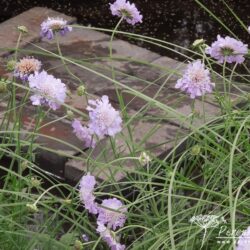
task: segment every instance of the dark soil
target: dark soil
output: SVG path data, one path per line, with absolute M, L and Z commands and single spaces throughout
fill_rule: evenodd
M 129 0 L 136 4 L 138 8 L 144 16 L 143 23 L 132 27 L 124 23 L 120 29 L 158 38 L 187 47 L 197 38 L 204 38 L 209 43 L 215 39 L 217 34 L 229 35 L 229 32 L 227 31 L 195 2 L 195 0 Z M 110 16 L 109 3 L 115 0 L 40 0 L 0 0 L 1 4 L 0 21 L 3 21 L 28 9 L 35 6 L 44 6 L 77 17 L 79 23 L 86 25 L 90 25 L 98 27 L 113 28 L 118 20 L 118 18 Z M 241 39 L 245 42 L 249 42 L 250 35 L 243 29 L 224 4 L 222 0 L 199 0 L 218 17 Z M 250 11 L 250 0 L 224 0 L 243 21 L 246 25 L 250 25 L 249 15 Z M 175 57 L 175 55 L 162 49 L 150 46 L 151 49 L 164 55 Z M 138 45 L 149 46 L 142 43 Z

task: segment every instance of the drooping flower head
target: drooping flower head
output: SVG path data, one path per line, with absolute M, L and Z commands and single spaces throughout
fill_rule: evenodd
M 47 20 L 43 21 L 41 25 L 41 33 L 40 31 L 41 36 L 50 40 L 53 39 L 54 36 L 56 32 L 60 33 L 61 36 L 63 36 L 67 33 L 71 31 L 72 31 L 72 27 L 68 26 L 67 21 L 59 17 L 53 18 L 48 17 Z
M 121 123 L 122 125 L 122 120 L 120 116 L 119 112 L 114 109 L 109 102 L 109 100 L 108 96 L 101 96 L 103 97 L 99 100 L 90 100 L 87 109 L 89 112 L 89 116 L 90 120 L 89 123 L 89 127 L 99 138 L 103 138 L 105 135 L 109 136 L 113 136 L 122 130 Z
M 239 238 L 237 244 L 237 248 L 235 249 L 240 250 L 249 250 L 250 248 L 250 225 L 242 234 Z
M 115 198 L 110 198 L 112 199 L 104 199 L 101 205 L 103 206 L 99 208 L 99 210 L 98 221 L 103 224 L 107 224 L 108 227 L 113 229 L 114 230 L 119 227 L 122 227 L 125 223 L 126 219 L 126 215 L 125 214 L 127 211 L 127 209 L 125 208 L 123 203 L 119 200 Z
M 140 23 L 142 23 L 142 19 L 143 17 L 140 13 L 133 2 L 132 5 L 129 1 L 123 0 L 117 0 L 112 4 L 110 4 L 110 9 L 112 13 L 112 15 L 120 17 L 124 16 L 124 19 L 130 24 L 134 25 L 139 22 Z
M 78 138 L 80 140 L 84 142 L 86 147 L 90 147 L 94 148 L 96 143 L 93 137 L 93 132 L 87 127 L 82 125 L 80 121 L 76 119 L 74 119 L 74 121 L 72 123 L 73 131 Z
M 97 214 L 98 213 L 98 209 L 97 205 L 95 201 L 95 196 L 93 195 L 93 191 L 96 184 L 96 181 L 94 176 L 90 175 L 90 173 L 88 173 L 88 174 L 82 177 L 80 181 L 80 191 L 79 189 L 80 194 L 80 198 L 84 205 L 86 210 L 93 214 Z
M 223 63 L 226 62 L 231 63 L 235 62 L 240 64 L 241 63 L 245 60 L 244 55 L 248 53 L 248 47 L 247 45 L 242 43 L 242 42 L 228 36 L 224 38 L 219 35 L 217 37 L 217 41 L 213 42 L 211 46 L 206 48 L 206 53 L 211 55 L 211 57 L 215 58 L 219 63 Z
M 41 68 L 41 62 L 38 60 L 32 57 L 27 57 L 20 59 L 15 65 L 14 72 L 14 76 L 15 76 L 19 78 L 23 81 L 27 81 L 29 76 L 32 74 L 36 73 L 34 72 L 39 72 Z
M 211 82 L 209 70 L 205 68 L 205 65 L 199 60 L 198 60 L 188 64 L 186 70 L 183 75 L 181 79 L 178 80 L 175 86 L 175 88 L 182 89 L 180 90 L 184 91 L 189 94 L 192 99 L 196 98 L 194 97 L 202 96 L 206 93 L 211 93 L 213 88 L 215 84 Z
M 97 230 L 97 231 L 105 242 L 106 242 L 111 249 L 112 250 L 125 250 L 125 245 L 121 245 L 117 240 L 114 235 L 114 233 L 112 236 L 112 231 L 107 228 L 107 227 L 100 222 L 97 222 L 98 225 Z
M 59 108 L 61 104 L 63 104 L 66 98 L 66 92 L 67 90 L 65 84 L 61 82 L 61 80 L 54 77 L 54 76 L 47 74 L 47 72 L 45 71 L 39 72 L 41 73 L 36 72 L 28 77 L 29 86 L 34 93 L 30 98 L 32 102 L 33 105 L 38 106 L 45 104 L 43 105 L 48 105 L 51 109 L 55 110 Z

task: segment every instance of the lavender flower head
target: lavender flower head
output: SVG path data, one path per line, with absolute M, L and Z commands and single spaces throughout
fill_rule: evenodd
M 26 57 L 21 59 L 16 63 L 14 71 L 14 76 L 19 78 L 23 81 L 27 81 L 29 76 L 30 75 L 36 72 L 39 72 L 41 68 L 41 62 L 38 60 L 32 57 Z
M 85 207 L 85 209 L 89 211 L 89 213 L 96 214 L 98 213 L 98 209 L 97 205 L 95 201 L 95 197 L 93 194 L 94 186 L 96 185 L 96 181 L 94 176 L 90 175 L 90 173 L 88 173 L 88 174 L 82 177 L 80 181 L 80 198 L 83 203 Z
M 121 123 L 122 125 L 122 120 L 120 116 L 119 112 L 114 109 L 109 102 L 109 100 L 108 96 L 103 95 L 105 96 L 102 96 L 101 100 L 90 100 L 87 109 L 89 112 L 90 121 L 89 122 L 89 127 L 99 138 L 103 138 L 105 135 L 109 136 L 113 136 L 118 133 L 122 130 Z
M 142 19 L 143 17 L 140 13 L 133 2 L 131 5 L 130 2 L 125 0 L 117 0 L 112 4 L 110 4 L 110 9 L 112 13 L 112 15 L 120 17 L 124 16 L 124 19 L 130 24 L 134 25 L 139 22 L 140 23 L 142 23 Z
M 53 39 L 56 32 L 59 32 L 61 36 L 63 36 L 67 33 L 71 31 L 72 31 L 72 27 L 71 27 L 67 25 L 67 21 L 59 17 L 53 18 L 48 17 L 47 20 L 43 21 L 41 25 L 41 30 L 40 35 L 45 38 L 46 36 L 49 40 Z
M 250 225 L 242 234 L 239 238 L 237 243 L 237 247 L 236 250 L 249 250 L 250 248 Z
M 242 43 L 242 42 L 228 36 L 224 38 L 219 35 L 217 37 L 217 41 L 213 42 L 211 46 L 212 47 L 207 47 L 205 51 L 206 53 L 211 55 L 211 57 L 215 58 L 219 63 L 223 63 L 226 62 L 231 63 L 235 62 L 240 64 L 241 63 L 245 60 L 244 55 L 248 53 L 248 47 L 247 45 Z
M 97 231 L 105 242 L 108 244 L 111 249 L 112 250 L 125 250 L 125 245 L 121 245 L 117 240 L 113 234 L 112 236 L 112 231 L 111 231 L 105 226 L 102 223 L 98 222 L 96 223 L 98 224 Z
M 99 208 L 99 210 L 98 221 L 103 224 L 107 224 L 108 227 L 113 229 L 114 230 L 119 227 L 123 227 L 123 224 L 124 226 L 126 220 L 126 216 L 125 214 L 127 211 L 127 209 L 126 209 L 121 201 L 115 198 L 111 198 L 113 199 L 104 199 L 101 205 L 103 206 Z
M 182 89 L 180 90 L 184 91 L 189 94 L 192 99 L 196 98 L 196 97 L 204 95 L 206 93 L 211 93 L 213 88 L 215 84 L 211 82 L 209 70 L 205 68 L 205 66 L 200 60 L 196 60 L 195 62 L 189 63 L 184 74 L 181 79 L 178 80 L 175 86 L 175 88 Z
M 45 71 L 39 72 L 41 73 L 36 72 L 28 77 L 29 86 L 35 94 L 30 97 L 30 101 L 31 100 L 33 105 L 37 106 L 44 105 L 42 104 L 48 105 L 51 109 L 55 110 L 59 108 L 61 104 L 63 104 L 66 98 L 66 92 L 67 90 L 65 84 L 61 82 L 61 80 L 54 77 L 54 76 L 47 74 L 47 72 Z
M 96 144 L 96 143 L 93 137 L 93 133 L 88 127 L 84 126 L 82 126 L 80 121 L 76 119 L 74 119 L 74 121 L 72 123 L 73 131 L 78 138 L 80 140 L 84 142 L 85 142 L 85 146 L 89 148 L 90 147 L 94 148 Z

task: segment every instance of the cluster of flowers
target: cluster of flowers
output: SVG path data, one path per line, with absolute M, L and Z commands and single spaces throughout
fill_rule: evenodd
M 41 62 L 33 57 L 26 57 L 19 60 L 15 65 L 14 76 L 20 78 L 24 82 L 28 81 L 29 86 L 34 94 L 30 98 L 32 104 L 36 106 L 45 105 L 49 106 L 53 110 L 58 109 L 65 101 L 67 93 L 67 89 L 65 85 L 61 80 L 56 78 L 52 75 L 49 75 L 45 70 L 41 71 Z M 41 24 L 41 36 L 50 39 L 54 37 L 55 33 L 59 32 L 62 36 L 73 29 L 69 26 L 68 26 L 66 21 L 60 18 L 49 18 Z
M 100 100 L 89 100 L 89 105 L 86 107 L 89 112 L 89 122 L 88 126 L 82 126 L 80 121 L 76 119 L 72 122 L 72 126 L 77 137 L 81 140 L 85 142 L 85 146 L 94 148 L 96 143 L 93 137 L 95 133 L 99 137 L 97 138 L 101 139 L 105 136 L 113 136 L 118 133 L 122 130 L 122 120 L 120 116 L 119 112 L 114 109 L 109 102 L 108 96 L 103 95 Z
M 45 105 L 49 106 L 51 109 L 56 110 L 65 102 L 67 89 L 64 83 L 62 83 L 60 79 L 55 78 L 53 75 L 49 75 L 45 70 L 41 71 L 41 62 L 33 57 L 26 57 L 21 59 L 16 63 L 14 72 L 14 76 L 18 77 L 24 82 L 28 81 L 29 86 L 34 94 L 30 98 L 32 104 L 36 106 Z
M 104 199 L 100 205 L 95 201 L 95 197 L 93 193 L 94 188 L 96 184 L 96 180 L 94 176 L 93 176 L 88 173 L 87 175 L 83 176 L 80 182 L 80 198 L 88 212 L 97 216 L 97 231 L 105 242 L 109 245 L 112 250 L 124 250 L 126 245 L 121 245 L 113 230 L 123 227 L 126 221 L 126 216 L 125 214 L 127 211 L 122 202 L 116 198 Z
M 202 96 L 207 93 L 211 93 L 215 85 L 213 82 L 211 82 L 209 70 L 205 68 L 205 65 L 200 60 L 196 60 L 196 61 L 189 63 L 185 72 L 184 73 L 182 78 L 177 81 L 175 87 L 184 91 L 189 94 L 192 99 L 197 97 Z M 217 41 L 213 42 L 211 46 L 206 48 L 205 51 L 208 54 L 213 58 L 217 60 L 218 63 L 235 63 L 240 64 L 245 61 L 244 55 L 248 54 L 248 46 L 237 40 L 233 38 L 227 36 L 224 38 L 219 35 L 217 37 Z

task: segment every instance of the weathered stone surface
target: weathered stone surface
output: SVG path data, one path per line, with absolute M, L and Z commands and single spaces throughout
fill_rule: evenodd
M 22 47 L 28 43 L 34 41 L 40 37 L 40 26 L 41 22 L 49 16 L 51 17 L 55 17 L 59 16 L 71 23 L 77 20 L 72 17 L 65 15 L 47 8 L 36 7 L 26 11 L 19 15 L 4 22 L 0 26 L 0 54 L 1 56 L 8 53 L 8 49 L 12 49 L 16 47 L 16 44 L 19 34 L 17 27 L 21 25 L 26 26 L 30 33 L 24 35 L 20 43 L 20 47 Z
M 132 158 L 130 156 L 139 157 L 140 152 L 147 151 L 156 156 L 165 151 L 173 147 L 184 135 L 184 130 L 175 125 L 145 121 L 140 121 L 130 125 L 133 136 L 133 141 L 132 142 L 127 129 L 124 129 L 122 133 L 116 137 L 112 145 L 109 139 L 105 139 L 98 143 L 98 144 L 94 150 L 88 150 L 90 159 L 86 161 L 83 156 L 83 161 L 73 159 L 68 161 L 65 166 L 65 178 L 75 181 L 78 181 L 83 174 L 89 171 L 98 178 L 106 181 L 114 179 L 115 181 L 119 181 L 125 177 L 127 172 L 132 172 L 140 165 L 138 159 L 127 159 L 127 157 Z M 115 151 L 112 149 L 115 148 Z
M 85 86 L 89 99 L 96 99 L 103 95 L 108 95 L 113 106 L 119 110 L 119 106 L 116 91 L 117 90 L 122 94 L 128 115 L 124 120 L 124 130 L 111 142 L 110 138 L 100 141 L 94 150 L 83 151 L 84 143 L 78 140 L 72 132 L 71 123 L 69 119 L 60 120 L 56 122 L 51 122 L 66 115 L 66 109 L 63 107 L 46 118 L 39 131 L 40 135 L 35 141 L 43 147 L 36 151 L 37 155 L 37 162 L 41 168 L 71 180 L 78 181 L 84 172 L 91 171 L 98 178 L 104 180 L 113 179 L 117 181 L 123 178 L 126 172 L 133 171 L 140 166 L 137 158 L 141 152 L 146 150 L 152 155 L 156 156 L 169 149 L 187 132 L 183 127 L 183 122 L 138 97 L 115 85 L 112 81 L 112 66 L 115 70 L 115 79 L 125 85 L 174 109 L 188 119 L 192 111 L 190 98 L 174 88 L 175 82 L 180 76 L 185 65 L 172 59 L 158 55 L 147 50 L 117 39 L 113 40 L 113 62 L 109 57 L 110 36 L 93 30 L 81 28 L 75 28 L 63 38 L 59 37 L 62 54 L 67 58 L 79 64 L 78 66 L 66 60 L 67 68 L 80 79 L 81 83 L 67 71 L 61 59 L 49 52 L 58 54 L 55 40 L 49 41 L 45 38 L 34 43 L 45 51 L 28 43 L 39 38 L 40 23 L 48 16 L 61 16 L 72 23 L 75 19 L 47 9 L 35 8 L 0 25 L 0 46 L 14 47 L 18 34 L 15 28 L 19 25 L 25 25 L 30 30 L 29 34 L 22 39 L 20 46 L 27 49 L 23 54 L 19 53 L 19 58 L 29 53 L 42 61 L 43 68 L 63 81 L 71 91 L 71 95 L 66 99 L 66 104 L 80 111 L 82 115 L 76 113 L 76 117 L 82 118 L 86 113 L 87 99 L 77 96 L 76 89 L 82 82 Z M 206 120 L 202 116 L 194 118 L 193 125 L 198 125 L 202 124 L 218 114 L 218 108 L 204 101 L 204 109 L 206 113 Z M 30 131 L 34 128 L 34 118 L 36 114 L 35 109 L 29 109 L 23 117 L 24 129 Z M 199 100 L 195 100 L 195 112 L 203 114 L 203 103 Z M 131 139 L 127 128 L 128 122 L 133 135 Z M 22 93 L 18 91 L 18 101 L 22 97 Z M 40 52 L 46 53 L 47 49 L 48 55 L 41 55 Z M 106 76 L 111 79 L 106 79 L 99 74 Z M 3 34 L 10 31 L 7 37 Z M 130 157 L 129 161 L 126 157 Z

